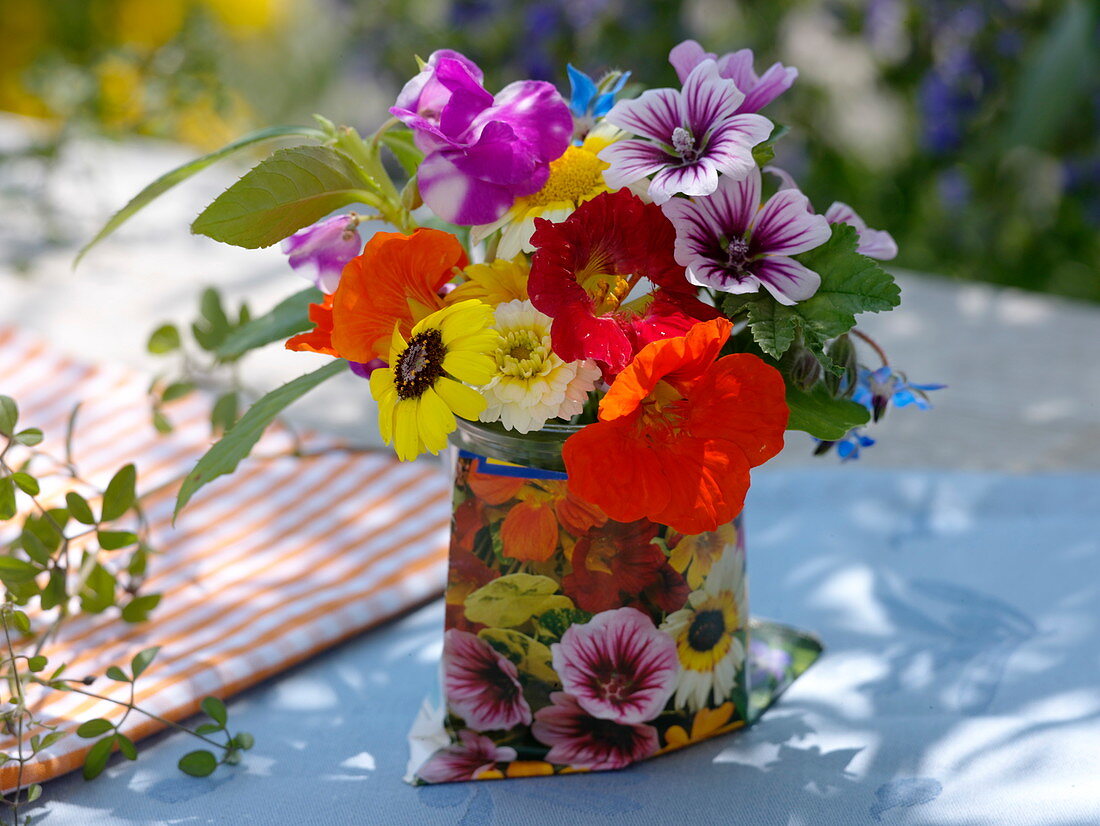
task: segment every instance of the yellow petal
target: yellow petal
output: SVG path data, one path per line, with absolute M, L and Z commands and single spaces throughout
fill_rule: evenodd
M 436 381 L 434 388 L 445 403 L 456 415 L 469 420 L 476 420 L 481 412 L 487 407 L 487 402 L 481 394 L 474 390 L 446 377 L 442 377 Z
M 418 420 L 417 408 L 419 400 L 413 399 L 406 399 L 398 401 L 394 415 L 394 448 L 399 458 L 403 461 L 410 461 L 416 458 L 421 451 L 421 442 L 417 428 Z
M 495 358 L 483 353 L 459 351 L 451 351 L 446 354 L 443 361 L 443 369 L 448 373 L 458 379 L 473 385 L 483 385 L 488 383 L 492 378 L 496 370 Z
M 417 420 L 420 437 L 427 449 L 434 454 L 445 448 L 447 444 L 447 437 L 457 426 L 454 415 L 446 404 L 432 388 L 427 388 L 420 398 L 417 413 Z

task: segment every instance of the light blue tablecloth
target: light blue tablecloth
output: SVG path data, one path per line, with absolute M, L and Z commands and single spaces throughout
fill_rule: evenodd
M 1004 476 L 878 472 L 854 468 L 758 473 L 746 513 L 753 612 L 818 631 L 827 653 L 756 726 L 620 772 L 415 788 L 404 785 L 407 728 L 434 683 L 441 642 L 442 606 L 437 602 L 256 688 L 230 703 L 231 722 L 257 738 L 243 765 L 200 780 L 181 775 L 174 762 L 193 746 L 189 738 L 171 733 L 144 743 L 137 764 L 116 758 L 103 778 L 88 784 L 76 775 L 48 783 L 34 822 L 40 826 L 143 824 L 597 824 L 990 824 L 1100 824 L 1100 475 Z

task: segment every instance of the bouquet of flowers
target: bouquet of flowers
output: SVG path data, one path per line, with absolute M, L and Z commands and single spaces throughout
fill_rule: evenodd
M 192 230 L 246 248 L 282 243 L 290 263 L 315 285 L 237 331 L 236 338 L 256 347 L 289 334 L 288 349 L 329 355 L 337 360 L 273 392 L 252 407 L 202 459 L 179 493 L 180 508 L 200 486 L 235 467 L 277 412 L 324 379 L 346 368 L 369 380 L 382 438 L 405 461 L 458 442 L 444 665 L 445 707 L 431 734 L 420 724 L 415 778 L 427 782 L 620 766 L 750 722 L 818 653 L 812 642 L 790 635 L 778 645 L 774 626 L 749 633 L 740 519 L 751 471 L 781 451 L 786 430 L 803 430 L 847 459 L 871 442 L 859 429 L 892 404 L 926 406 L 925 390 L 892 369 L 878 345 L 854 328 L 857 313 L 888 311 L 899 303 L 898 285 L 875 261 L 897 254 L 889 233 L 871 229 L 843 202 L 818 212 L 785 171 L 769 165 L 784 130 L 759 112 L 795 82 L 797 70 L 776 63 L 758 76 L 750 50 L 718 56 L 687 40 L 669 54 L 681 86 L 633 92 L 629 72 L 613 71 L 596 81 L 571 66 L 569 101 L 547 82 L 524 80 L 491 93 L 478 66 L 457 51 L 435 51 L 400 92 L 387 122 L 365 140 L 348 127 L 283 128 L 257 133 L 156 181 L 110 222 L 101 237 L 169 186 L 223 155 L 262 140 L 303 134 L 315 143 L 277 150 L 209 205 Z M 376 218 L 393 226 L 361 243 L 360 224 Z M 864 365 L 856 343 L 863 342 L 882 365 Z M 323 217 L 353 203 L 363 210 Z

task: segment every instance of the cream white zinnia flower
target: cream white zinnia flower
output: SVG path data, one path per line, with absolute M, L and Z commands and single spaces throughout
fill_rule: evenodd
M 571 417 L 581 412 L 589 393 L 601 375 L 594 361 L 588 360 L 566 363 L 552 351 L 550 335 L 552 319 L 534 308 L 530 301 L 514 300 L 498 305 L 495 310 L 495 328 L 501 337 L 495 356 L 496 369 L 492 380 L 480 390 L 489 403 L 479 419 L 486 422 L 500 421 L 505 427 L 524 433 L 539 429 L 550 419 Z

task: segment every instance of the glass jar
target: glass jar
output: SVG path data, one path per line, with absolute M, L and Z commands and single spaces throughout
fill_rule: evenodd
M 443 708 L 436 748 L 414 771 L 415 782 L 436 782 L 619 768 L 744 725 L 749 716 L 747 653 L 749 646 L 745 558 L 740 517 L 712 532 L 688 537 L 648 520 L 619 524 L 571 493 L 561 456 L 562 445 L 580 426 L 552 425 L 524 436 L 495 425 L 461 421 L 455 436 L 453 513 L 442 671 Z

